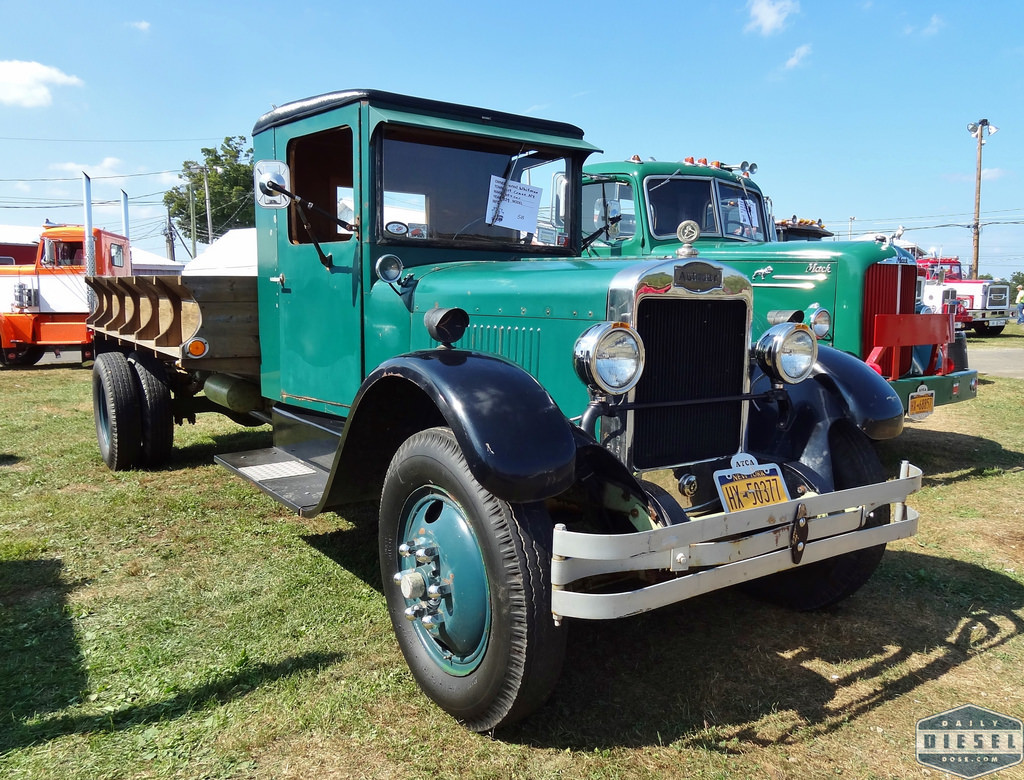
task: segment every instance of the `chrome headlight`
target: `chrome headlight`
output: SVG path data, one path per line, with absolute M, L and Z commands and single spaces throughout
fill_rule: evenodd
M 772 327 L 761 336 L 754 348 L 755 357 L 763 370 L 773 379 L 792 384 L 798 383 L 808 378 L 817 358 L 817 341 L 809 326 L 801 323 L 783 323 Z
M 625 323 L 605 322 L 591 327 L 580 336 L 574 348 L 574 364 L 577 374 L 585 384 L 613 395 L 623 394 L 635 387 L 642 373 L 644 360 L 644 347 L 638 333 Z
M 831 331 L 831 314 L 827 309 L 819 308 L 810 316 L 810 322 L 811 328 L 815 336 L 820 339 L 825 337 Z

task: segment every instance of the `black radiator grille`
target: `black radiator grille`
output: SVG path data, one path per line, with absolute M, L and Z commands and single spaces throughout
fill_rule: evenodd
M 640 404 L 699 400 L 707 403 L 636 410 L 633 415 L 632 466 L 639 470 L 655 469 L 735 453 L 740 445 L 742 402 L 715 399 L 742 394 L 748 350 L 746 325 L 747 307 L 745 300 L 716 298 L 694 299 L 666 297 L 654 297 L 641 300 L 636 311 L 635 325 L 645 344 L 646 362 L 643 376 L 635 391 L 635 403 Z

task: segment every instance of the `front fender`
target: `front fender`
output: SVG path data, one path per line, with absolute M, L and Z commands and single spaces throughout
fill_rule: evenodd
M 785 386 L 787 400 L 783 403 L 756 401 L 752 403 L 748 420 L 748 449 L 756 455 L 771 461 L 803 464 L 831 484 L 832 468 L 829 432 L 834 424 L 841 421 L 853 424 L 873 440 L 892 438 L 902 432 L 904 412 L 900 398 L 883 378 L 858 359 L 833 348 L 819 347 L 818 359 L 810 378 L 798 384 Z M 771 381 L 756 367 L 752 373 L 751 389 L 756 392 L 767 390 Z
M 849 419 L 870 438 L 877 441 L 896 437 L 902 432 L 904 421 L 904 406 L 898 394 L 885 379 L 867 365 L 864 361 L 838 349 L 823 346 L 819 347 L 818 360 L 813 370 L 811 379 L 839 394 L 845 405 Z
M 462 350 L 438 349 L 407 354 L 390 359 L 373 371 L 363 383 L 352 408 L 333 471 L 328 504 L 340 504 L 358 497 L 363 486 L 379 484 L 395 450 L 410 434 L 437 424 L 451 428 L 473 475 L 484 488 L 503 500 L 518 503 L 542 500 L 565 491 L 575 480 L 576 447 L 572 426 L 539 382 L 517 365 L 496 356 Z

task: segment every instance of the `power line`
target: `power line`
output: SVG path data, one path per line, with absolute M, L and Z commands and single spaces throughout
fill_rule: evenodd
M 11 183 L 50 182 L 81 181 L 81 176 L 73 177 L 33 178 L 20 178 L 0 179 L 0 182 Z M 174 170 L 161 171 L 132 174 L 125 174 L 101 176 L 90 176 L 91 179 L 96 180 L 131 178 L 163 175 L 173 173 L 180 173 L 180 171 Z
M 0 137 L 0 140 L 7 141 L 39 142 L 52 143 L 173 143 L 196 142 L 223 141 L 221 137 L 216 138 L 211 137 L 203 138 L 168 139 L 82 139 L 15 137 Z

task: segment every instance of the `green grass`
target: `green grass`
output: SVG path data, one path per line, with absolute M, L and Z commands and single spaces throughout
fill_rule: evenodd
M 925 487 L 912 501 L 922 514 L 919 536 L 893 544 L 875 577 L 856 596 L 825 613 L 792 614 L 727 591 L 617 622 L 572 623 L 565 672 L 550 702 L 530 719 L 492 738 L 467 732 L 421 695 L 395 644 L 380 588 L 373 506 L 303 521 L 212 463 L 212 454 L 266 444 L 267 430 L 244 430 L 213 416 L 176 430 L 176 459 L 163 471 L 110 473 L 96 451 L 88 372 L 70 367 L 1 372 L 0 501 L 0 778 L 666 778 L 922 777 L 913 753 L 916 720 L 970 702 L 1024 719 L 1024 538 L 1019 508 L 1024 489 L 1024 425 L 1006 425 L 1024 405 L 1024 380 L 984 379 L 976 401 L 943 408 L 880 450 L 891 471 L 905 457 L 926 469 Z

